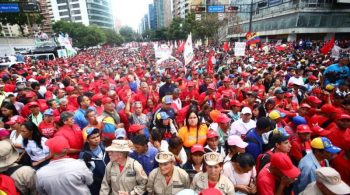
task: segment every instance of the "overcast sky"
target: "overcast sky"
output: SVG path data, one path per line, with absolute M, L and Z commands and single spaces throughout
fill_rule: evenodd
M 141 19 L 147 12 L 148 14 L 148 4 L 152 3 L 154 1 L 152 0 L 111 0 L 113 8 L 112 10 L 114 15 L 115 16 L 122 21 L 123 26 L 127 25 L 131 27 L 136 31 L 138 28 L 141 21 Z

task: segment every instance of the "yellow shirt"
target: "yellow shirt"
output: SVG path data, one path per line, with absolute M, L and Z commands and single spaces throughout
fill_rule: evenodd
M 204 146 L 204 145 L 206 141 L 206 136 L 208 129 L 206 125 L 204 124 L 200 125 L 197 132 L 197 127 L 190 127 L 190 128 L 189 132 L 187 126 L 184 126 L 179 129 L 179 137 L 183 140 L 184 144 L 182 144 L 186 147 L 191 147 L 195 144 L 200 144 Z M 198 135 L 197 137 L 197 133 L 198 131 Z M 198 136 L 198 141 L 197 139 Z

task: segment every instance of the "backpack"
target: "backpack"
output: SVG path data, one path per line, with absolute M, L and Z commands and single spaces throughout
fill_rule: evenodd
M 18 166 L 11 167 L 7 170 L 4 172 L 0 173 L 0 194 L 3 195 L 20 195 L 19 191 L 17 189 L 14 180 L 9 176 L 13 173 L 23 165 L 16 165 Z

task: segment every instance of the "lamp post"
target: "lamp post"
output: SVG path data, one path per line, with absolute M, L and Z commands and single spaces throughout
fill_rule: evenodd
M 252 30 L 252 23 L 253 9 L 253 0 L 251 0 L 250 7 L 250 11 L 249 26 L 249 32 L 253 31 Z

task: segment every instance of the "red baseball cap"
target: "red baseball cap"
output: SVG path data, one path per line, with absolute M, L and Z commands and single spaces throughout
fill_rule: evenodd
M 207 139 L 214 138 L 215 137 L 219 137 L 216 131 L 213 130 L 209 130 L 207 133 Z
M 293 94 L 290 92 L 288 92 L 284 94 L 284 97 L 289 98 L 289 97 L 293 97 Z
M 32 107 L 37 106 L 38 108 L 39 104 L 36 102 L 31 102 L 27 103 L 27 104 L 29 108 Z
M 128 130 L 128 132 L 132 133 L 136 133 L 139 132 L 139 131 L 144 129 L 146 127 L 144 125 L 138 124 L 133 124 L 132 126 L 131 124 Z
M 226 76 L 223 80 L 223 82 L 230 82 L 230 79 L 227 77 Z
M 112 103 L 110 102 L 114 101 L 109 97 L 104 97 L 102 100 L 102 104 Z
M 303 103 L 303 105 L 302 103 L 300 107 L 302 108 L 306 108 L 310 109 L 311 107 L 309 104 L 305 103 Z
M 332 113 L 336 113 L 338 111 L 337 108 L 330 104 L 324 104 L 321 108 L 321 112 L 327 114 Z
M 220 113 L 222 114 L 218 114 L 220 115 L 218 116 L 216 121 L 218 122 L 216 123 L 227 123 L 231 121 L 231 120 L 226 114 Z
M 306 99 L 307 102 L 310 102 L 318 104 L 322 103 L 322 102 L 318 97 L 314 96 L 308 96 Z
M 36 92 L 30 91 L 26 93 L 25 96 L 27 98 L 31 98 L 37 95 L 34 93 Z
M 188 87 L 194 87 L 195 85 L 196 84 L 192 81 L 189 81 L 187 84 Z
M 235 106 L 240 107 L 243 105 L 237 100 L 231 100 L 230 102 L 230 106 Z
M 66 92 L 70 92 L 74 91 L 74 87 L 72 86 L 68 86 L 65 88 Z
M 4 124 L 11 125 L 12 125 L 16 123 L 23 124 L 25 122 L 25 118 L 19 115 L 14 115 L 16 116 L 11 117 L 9 121 Z
M 94 103 L 95 102 L 98 100 L 102 100 L 104 96 L 100 93 L 96 93 L 98 94 L 93 95 L 91 99 Z
M 211 89 L 215 90 L 216 88 L 214 84 L 212 83 L 208 85 L 207 88 L 207 89 Z
M 312 131 L 309 126 L 305 124 L 300 124 L 302 125 L 298 125 L 296 131 L 298 133 L 312 133 Z
M 192 146 L 191 149 L 191 154 L 195 153 L 196 152 L 200 152 L 205 153 L 204 148 L 201 144 L 196 144 Z
M 309 77 L 308 75 L 308 80 L 316 80 L 314 81 L 318 80 L 317 77 L 316 77 L 312 75 L 310 75 Z
M 289 178 L 297 178 L 300 174 L 300 170 L 295 166 L 293 164 L 290 158 L 287 154 L 279 152 L 272 154 L 270 161 L 270 166 L 277 168 L 281 173 Z
M 342 113 L 336 116 L 337 121 L 338 120 L 345 119 L 350 120 L 350 115 Z
M 315 125 L 311 127 L 311 129 L 314 135 L 320 136 L 325 137 L 323 136 L 327 136 L 332 132 L 330 131 L 325 129 L 317 125 Z
M 45 144 L 47 145 L 49 149 L 52 154 L 60 154 L 65 149 L 69 149 L 70 147 L 68 140 L 65 137 L 61 136 L 55 136 L 55 137 L 48 139 Z

